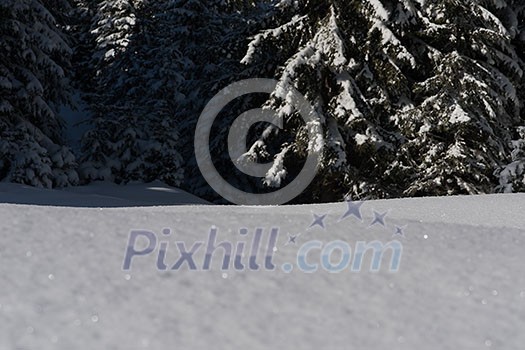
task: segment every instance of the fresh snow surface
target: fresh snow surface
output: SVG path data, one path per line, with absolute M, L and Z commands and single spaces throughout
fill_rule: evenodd
M 143 187 L 120 188 L 124 193 L 98 199 L 87 191 L 95 188 L 46 194 L 56 204 L 63 199 L 65 207 L 0 204 L 2 241 L 0 247 L 0 349 L 87 349 L 363 349 L 427 349 L 446 350 L 487 349 L 522 350 L 525 343 L 525 215 L 525 195 L 503 195 L 370 201 L 361 206 L 362 222 L 354 214 L 342 219 L 348 203 L 273 207 L 244 207 L 203 205 L 112 208 L 77 208 L 72 201 L 78 195 L 77 202 L 118 203 L 117 196 L 126 206 L 135 189 L 143 191 Z M 123 271 L 123 260 L 131 229 L 142 229 L 154 232 L 165 242 L 183 241 L 189 249 L 195 241 L 205 240 L 212 226 L 218 230 L 218 239 L 236 242 L 251 237 L 255 228 L 279 228 L 280 234 L 274 259 L 277 271 L 220 271 L 221 256 L 212 262 L 212 271 L 159 271 L 155 268 L 157 254 L 133 258 L 131 271 Z M 296 269 L 288 274 L 281 270 L 282 262 L 293 262 L 300 246 L 310 240 L 330 241 L 341 240 L 355 246 L 357 241 L 400 241 L 404 247 L 399 272 L 389 272 L 385 265 L 377 274 L 369 271 L 332 273 L 322 270 L 308 274 Z M 0 203 L 10 198 L 27 198 L 16 193 L 17 189 L 1 185 Z M 369 227 L 374 218 L 374 210 L 379 214 L 387 212 L 384 226 L 379 224 Z M 312 226 L 314 215 L 324 216 L 324 229 L 319 225 Z M 179 255 L 169 248 L 165 260 L 174 263 Z M 296 245 L 287 243 L 289 234 L 299 234 Z M 174 233 L 165 240 L 160 234 L 165 227 Z M 392 236 L 397 226 L 401 227 L 406 237 Z M 172 196 L 186 198 L 184 192 L 174 192 Z M 240 236 L 240 228 L 248 228 L 248 235 Z M 202 261 L 202 254 L 197 254 L 195 261 Z M 161 197 L 166 191 L 155 191 Z M 39 189 L 34 196 L 43 196 Z M 310 262 L 317 261 L 312 253 Z
M 199 205 L 209 203 L 201 199 L 179 189 L 173 188 L 160 181 L 149 183 L 138 183 L 123 185 L 118 185 L 108 182 L 95 182 L 86 186 L 69 187 L 58 190 L 43 189 L 24 185 L 9 183 L 0 183 L 0 203 L 80 207 L 116 207 L 159 206 L 191 204 Z

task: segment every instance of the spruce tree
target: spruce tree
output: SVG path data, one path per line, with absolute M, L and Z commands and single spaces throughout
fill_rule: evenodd
M 305 0 L 296 2 L 278 1 L 277 26 L 261 32 L 253 38 L 243 63 L 250 65 L 272 62 L 261 74 L 272 74 L 285 88 L 288 84 L 299 89 L 314 105 L 322 122 L 326 147 L 318 179 L 300 201 L 336 200 L 344 197 L 358 198 L 491 192 L 496 183 L 493 173 L 505 160 L 510 151 L 511 128 L 521 122 L 522 100 L 518 92 L 522 80 L 524 64 L 515 42 L 519 31 L 513 19 L 514 10 L 506 1 L 444 0 L 425 1 L 368 0 L 364 1 Z M 264 183 L 279 187 L 284 177 L 292 176 L 298 171 L 307 146 L 303 125 L 289 107 L 279 89 L 273 95 L 269 103 L 287 118 L 285 131 L 264 132 L 258 141 L 263 150 L 252 154 L 256 159 L 272 159 L 264 149 L 276 148 L 279 155 L 273 158 L 285 172 L 269 173 Z
M 397 113 L 396 121 L 407 140 L 401 147 L 399 162 L 392 168 L 394 172 L 401 171 L 411 180 L 404 194 L 409 195 L 432 195 L 488 193 L 493 191 L 495 182 L 493 173 L 502 163 L 510 152 L 508 146 L 512 136 L 510 129 L 520 122 L 520 112 L 522 105 L 517 90 L 523 76 L 524 65 L 512 43 L 513 35 L 503 20 L 506 16 L 502 9 L 503 3 L 499 1 L 495 4 L 491 1 L 442 1 L 426 4 L 429 24 L 420 32 L 421 38 L 432 50 L 428 55 L 432 69 L 426 79 L 414 85 L 414 99 L 417 105 L 408 112 Z
M 523 78 L 520 85 L 516 88 L 521 104 L 521 116 L 519 124 L 514 129 L 513 138 L 511 142 L 511 152 L 507 160 L 507 164 L 496 170 L 496 174 L 499 178 L 499 184 L 496 189 L 501 192 L 525 192 L 525 110 L 524 106 L 525 102 L 525 78 Z M 505 17 L 505 22 L 513 39 L 513 43 L 522 62 L 525 62 L 525 3 L 518 0 L 510 0 L 508 6 L 502 8 L 501 12 Z
M 168 2 L 122 1 L 103 1 L 99 4 L 91 32 L 95 35 L 96 49 L 91 59 L 93 70 L 93 92 L 88 98 L 94 117 L 92 121 L 93 128 L 83 138 L 84 159 L 82 165 L 82 174 L 85 179 L 111 179 L 118 182 L 163 180 L 172 185 L 180 185 L 182 178 L 181 157 L 179 151 L 179 135 L 175 113 L 177 103 L 185 98 L 178 89 L 186 63 L 170 40 L 174 31 L 164 17 Z
M 199 116 L 207 103 L 219 90 L 236 81 L 253 77 L 257 70 L 240 64 L 249 37 L 256 33 L 268 16 L 269 5 L 263 2 L 231 0 L 226 1 L 180 0 L 172 2 L 172 8 L 168 12 L 172 17 L 170 22 L 176 29 L 174 36 L 174 44 L 185 59 L 189 60 L 189 66 L 186 70 L 181 88 L 186 97 L 184 102 L 178 104 L 177 113 L 181 122 L 183 153 L 185 164 L 185 177 L 184 188 L 193 193 L 211 200 L 220 200 L 201 175 L 196 163 L 194 153 L 195 127 Z M 224 177 L 231 183 L 238 186 L 253 187 L 236 169 L 229 158 L 226 141 L 229 127 L 239 111 L 247 109 L 253 99 L 249 97 L 234 102 L 220 114 L 212 131 L 210 146 L 217 167 Z
M 64 122 L 58 114 L 59 106 L 69 102 L 69 75 L 71 48 L 62 30 L 63 23 L 59 23 L 52 13 L 59 14 L 59 19 L 64 19 L 69 4 L 64 1 L 12 0 L 1 0 L 0 6 L 0 179 L 42 187 L 64 186 L 78 183 L 75 159 L 63 140 Z
M 288 105 L 282 92 L 290 85 L 302 92 L 313 104 L 323 125 L 325 145 L 325 152 L 318 179 L 301 200 L 329 200 L 340 199 L 349 191 L 359 196 L 385 196 L 393 190 L 387 187 L 388 179 L 384 180 L 384 173 L 392 157 L 398 137 L 389 117 L 395 109 L 410 103 L 410 75 L 416 71 L 416 60 L 410 52 L 411 41 L 401 42 L 404 33 L 419 24 L 414 18 L 413 8 L 401 6 L 401 10 L 391 14 L 381 2 L 335 1 L 318 0 L 289 3 L 285 1 L 278 3 L 277 21 L 280 25 L 262 32 L 254 37 L 243 60 L 244 64 L 256 64 L 262 60 L 274 64 L 265 64 L 272 72 L 265 71 L 261 74 L 273 74 L 284 88 L 275 92 L 269 104 L 286 117 L 285 131 L 265 132 L 259 142 L 263 152 L 253 153 L 255 158 L 268 160 L 268 149 L 275 149 L 274 143 L 283 145 L 274 161 L 283 163 L 275 165 L 285 170 L 276 177 L 271 172 L 263 182 L 271 186 L 280 186 L 284 178 L 293 177 L 299 170 L 308 146 L 304 131 L 306 127 Z M 397 8 L 394 3 L 388 3 L 388 8 Z

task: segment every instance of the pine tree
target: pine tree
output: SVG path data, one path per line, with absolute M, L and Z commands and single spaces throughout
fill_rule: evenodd
M 396 120 L 408 142 L 402 145 L 399 163 L 393 167 L 395 172 L 405 168 L 412 182 L 405 191 L 405 195 L 439 195 L 464 193 L 468 194 L 492 192 L 495 182 L 493 171 L 500 166 L 509 152 L 508 145 L 511 138 L 510 128 L 518 123 L 521 105 L 517 92 L 517 87 L 523 76 L 524 65 L 511 42 L 512 34 L 499 17 L 503 2 L 481 1 L 442 1 L 435 4 L 429 3 L 427 11 L 431 25 L 420 34 L 426 44 L 438 50 L 429 55 L 434 68 L 425 80 L 416 84 L 414 89 L 417 106 L 408 113 L 398 113 Z
M 80 171 L 86 181 L 97 179 L 111 179 L 117 182 L 162 180 L 177 186 L 181 186 L 183 162 L 187 168 L 185 187 L 201 194 L 210 190 L 199 175 L 193 156 L 193 137 L 195 123 L 206 102 L 220 88 L 234 79 L 239 68 L 240 57 L 246 35 L 242 35 L 247 21 L 238 11 L 254 7 L 250 1 L 228 1 L 176 0 L 170 1 L 121 0 L 98 2 L 95 7 L 90 0 L 81 4 L 92 17 L 89 33 L 77 36 L 82 44 L 79 51 L 82 84 L 94 116 L 91 122 L 92 128 L 83 138 L 84 156 Z M 91 44 L 84 43 L 87 37 Z
M 185 98 L 177 89 L 183 78 L 181 73 L 185 68 L 185 61 L 170 42 L 172 30 L 163 17 L 165 2 L 121 1 L 103 1 L 99 5 L 92 29 L 96 43 L 96 49 L 91 61 L 95 69 L 93 88 L 93 93 L 89 98 L 90 104 L 95 116 L 92 121 L 93 129 L 86 134 L 83 140 L 85 156 L 82 166 L 82 176 L 87 179 L 112 179 L 118 182 L 162 180 L 173 185 L 180 185 L 182 178 L 182 171 L 177 120 L 175 116 L 176 104 Z
M 521 84 L 515 89 L 521 102 L 521 114 L 520 123 L 514 128 L 515 130 L 511 144 L 512 151 L 508 159 L 508 163 L 496 171 L 496 174 L 499 178 L 499 184 L 496 189 L 501 192 L 525 192 L 525 124 L 525 79 L 521 79 Z M 511 0 L 509 5 L 502 8 L 502 12 L 505 17 L 505 23 L 513 40 L 513 43 L 522 62 L 525 62 L 525 5 L 522 1 L 518 1 Z
M 276 67 L 261 72 L 278 78 L 282 87 L 294 86 L 313 102 L 323 126 L 326 148 L 318 179 L 300 201 L 335 200 L 343 197 L 362 198 L 395 196 L 491 192 L 496 182 L 493 172 L 509 155 L 510 129 L 521 122 L 522 100 L 517 92 L 522 79 L 524 65 L 514 42 L 517 36 L 516 23 L 512 28 L 514 10 L 504 1 L 440 0 L 422 2 L 407 0 L 371 0 L 363 1 L 305 0 L 296 2 L 278 1 L 277 26 L 254 36 L 243 62 L 250 65 L 265 62 L 264 67 Z M 265 184 L 279 186 L 284 178 L 295 174 L 307 147 L 303 125 L 278 90 L 273 94 L 270 104 L 287 117 L 285 131 L 263 133 L 258 142 L 268 149 L 280 145 L 273 160 L 284 170 L 276 176 L 269 172 Z M 254 158 L 264 159 L 264 152 L 254 152 Z
M 70 41 L 61 30 L 66 22 L 75 41 L 76 83 L 85 93 L 93 115 L 91 129 L 83 139 L 82 179 L 111 179 L 117 182 L 163 180 L 209 198 L 217 198 L 199 173 L 192 153 L 196 122 L 207 101 L 226 85 L 245 78 L 276 78 L 279 87 L 269 96 L 250 96 L 234 101 L 216 120 L 210 144 L 216 167 L 229 182 L 248 191 L 263 192 L 286 185 L 298 174 L 310 147 L 325 145 L 318 176 L 297 202 L 387 197 L 491 192 L 496 185 L 501 192 L 525 190 L 524 172 L 525 30 L 525 5 L 520 0 L 285 0 L 271 1 L 215 0 L 75 0 L 76 18 L 72 20 L 68 0 L 0 0 L 0 91 L 0 178 L 47 187 L 77 183 L 75 159 L 63 142 L 64 124 L 57 112 L 59 106 L 69 102 L 71 56 Z M 265 179 L 248 178 L 236 169 L 229 157 L 227 143 L 228 127 L 241 112 L 264 105 L 285 117 L 285 129 L 259 123 L 250 134 L 249 157 L 261 162 L 274 162 Z M 316 146 L 307 138 L 309 128 L 287 100 L 288 86 L 301 91 L 315 108 L 323 131 Z
M 271 68 L 286 92 L 286 86 L 294 86 L 313 103 L 324 128 L 325 152 L 318 179 L 302 200 L 311 200 L 315 198 L 326 200 L 341 198 L 349 191 L 359 196 L 385 196 L 392 191 L 384 183 L 384 172 L 392 155 L 398 136 L 393 132 L 389 118 L 396 106 L 408 104 L 410 100 L 410 89 L 407 75 L 415 70 L 415 59 L 400 39 L 405 31 L 418 24 L 409 10 L 397 12 L 391 17 L 381 2 L 333 1 L 281 2 L 277 5 L 281 11 L 278 17 L 279 26 L 265 31 L 254 37 L 243 63 L 252 64 L 261 60 L 275 62 L 263 65 Z M 304 125 L 286 102 L 285 96 L 276 91 L 270 103 L 280 114 L 287 116 L 285 132 L 264 132 L 271 137 L 258 140 L 267 155 L 272 143 L 283 144 L 274 160 L 282 162 L 278 167 L 286 170 L 276 177 L 270 172 L 264 182 L 273 186 L 279 186 L 285 177 L 294 176 L 300 169 L 301 161 L 306 153 L 308 142 L 305 138 Z M 259 153 L 253 155 L 257 158 L 261 158 Z M 390 3 L 390 8 L 397 8 Z
M 172 6 L 167 13 L 172 18 L 168 21 L 175 29 L 173 44 L 189 63 L 181 88 L 187 98 L 178 105 L 177 113 L 181 122 L 183 153 L 185 161 L 185 179 L 184 188 L 200 196 L 213 200 L 220 200 L 202 177 L 195 161 L 194 148 L 195 127 L 200 114 L 209 100 L 221 89 L 233 82 L 252 77 L 255 71 L 240 64 L 248 38 L 260 28 L 270 8 L 265 2 L 230 0 L 226 1 L 192 0 L 180 0 L 171 2 Z M 229 109 L 222 112 L 212 133 L 210 147 L 218 168 L 223 170 L 223 175 L 230 183 L 242 186 L 251 186 L 233 166 L 227 152 L 227 132 L 238 111 L 247 109 L 251 102 L 249 98 L 235 101 Z M 242 183 L 237 184 L 239 178 Z
M 75 170 L 75 158 L 65 144 L 63 136 L 64 122 L 58 114 L 58 106 L 69 103 L 69 90 L 68 75 L 71 51 L 63 31 L 52 13 L 64 13 L 68 5 L 65 1 L 13 0 L 1 0 L 0 5 L 0 171 L 0 179 L 43 187 L 64 186 L 78 183 L 78 176 Z

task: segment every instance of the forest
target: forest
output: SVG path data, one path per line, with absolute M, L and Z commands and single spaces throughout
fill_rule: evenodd
M 271 78 L 298 90 L 311 102 L 321 122 L 320 134 L 324 147 L 316 178 L 294 203 L 307 203 L 388 198 L 525 191 L 525 2 L 519 0 L 85 0 L 0 0 L 0 180 L 47 188 L 74 186 L 102 180 L 123 184 L 159 180 L 216 203 L 225 202 L 205 181 L 195 161 L 194 139 L 196 123 L 205 105 L 219 90 L 237 81 L 253 78 Z M 301 170 L 308 148 L 306 125 L 278 90 L 269 95 L 255 94 L 235 100 L 221 113 L 212 130 L 210 147 L 216 168 L 229 183 L 248 192 L 263 193 L 288 185 Z M 272 108 L 285 118 L 283 129 L 262 122 L 252 129 L 248 138 L 249 157 L 255 161 L 274 163 L 264 178 L 249 177 L 236 169 L 228 155 L 228 128 L 243 111 L 262 106 Z M 90 112 L 77 150 L 67 140 L 67 121 L 60 111 L 64 105 L 74 107 L 80 98 Z

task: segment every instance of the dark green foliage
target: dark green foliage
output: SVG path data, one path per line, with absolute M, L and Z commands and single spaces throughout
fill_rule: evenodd
M 53 14 L 67 12 L 69 3 L 62 1 L 12 0 L 1 0 L 0 6 L 0 179 L 43 187 L 64 186 L 78 183 L 78 177 L 74 169 L 76 165 L 74 157 L 64 144 L 63 131 L 64 123 L 58 114 L 58 107 L 69 102 L 69 85 L 68 78 L 71 50 L 58 22 Z
M 297 5 L 284 1 L 279 4 L 281 11 L 274 29 L 263 31 L 254 39 L 243 62 L 252 65 L 261 61 L 276 60 L 273 74 L 282 84 L 295 86 L 314 103 L 323 124 L 326 149 L 318 179 L 302 197 L 300 201 L 318 201 L 337 200 L 343 197 L 364 198 L 491 192 L 498 182 L 493 172 L 508 161 L 513 129 L 523 123 L 523 68 L 519 23 L 524 21 L 522 12 L 504 1 L 440 0 L 422 2 L 385 0 L 370 1 L 304 0 Z M 298 116 L 290 112 L 277 91 L 270 103 L 288 116 L 287 127 L 275 139 L 262 137 L 259 141 L 269 145 L 289 141 L 281 149 L 289 152 L 283 167 L 292 170 L 300 161 L 305 126 L 298 121 Z
M 195 162 L 193 144 L 197 120 L 206 103 L 227 84 L 249 78 L 274 78 L 281 83 L 271 96 L 249 95 L 232 102 L 218 117 L 212 131 L 210 146 L 217 170 L 230 183 L 246 191 L 265 192 L 287 185 L 300 171 L 310 148 L 325 147 L 317 178 L 296 202 L 309 202 L 410 196 L 485 193 L 495 191 L 524 191 L 525 45 L 525 6 L 521 0 L 299 0 L 254 1 L 238 0 L 75 0 L 0 0 L 0 94 L 0 178 L 48 187 L 77 183 L 75 159 L 64 145 L 64 123 L 58 115 L 58 107 L 69 102 L 71 69 L 75 72 L 73 86 L 80 90 L 91 111 L 90 130 L 83 136 L 80 172 L 83 182 L 105 178 L 118 182 L 162 180 L 212 200 L 220 200 L 205 182 Z M 247 157 L 274 164 L 264 179 L 247 177 L 236 169 L 229 157 L 227 145 L 229 126 L 244 111 L 264 105 L 274 109 L 286 119 L 283 131 L 263 122 L 250 131 Z M 324 130 L 314 143 L 306 137 L 312 126 L 305 124 L 286 98 L 287 87 L 297 88 L 313 105 Z M 61 30 L 67 24 L 67 38 Z

